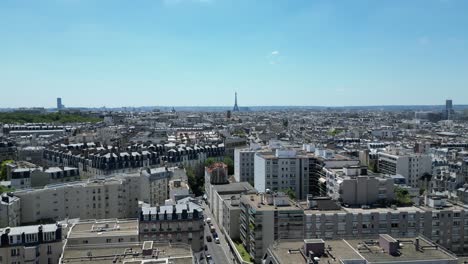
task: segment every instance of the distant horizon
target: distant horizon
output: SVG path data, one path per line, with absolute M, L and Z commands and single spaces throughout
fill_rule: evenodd
M 244 106 L 240 105 L 239 107 L 241 110 L 247 108 L 285 108 L 289 107 L 294 108 L 361 108 L 394 107 L 421 107 L 425 108 L 434 107 L 440 107 L 444 108 L 446 104 L 419 104 L 409 105 L 389 104 L 387 105 L 339 105 L 335 106 L 317 105 L 248 105 Z M 142 105 L 140 106 L 91 106 L 87 107 L 83 106 L 65 106 L 64 110 L 65 109 L 100 109 L 104 108 L 108 109 L 125 108 L 176 108 L 221 108 L 232 109 L 234 106 L 212 105 L 174 105 L 176 106 L 168 105 Z M 17 107 L 0 107 L 0 109 L 6 110 L 23 109 L 43 108 L 49 110 L 58 108 L 54 107 L 34 106 L 29 107 L 23 106 Z M 454 108 L 461 107 L 468 107 L 468 103 L 464 104 L 455 104 L 454 102 L 453 106 Z

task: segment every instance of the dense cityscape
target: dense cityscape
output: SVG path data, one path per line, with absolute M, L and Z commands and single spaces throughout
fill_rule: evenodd
M 2 123 L 0 135 L 1 185 L 0 221 L 1 233 L 0 260 L 4 263 L 263 263 L 465 263 L 468 243 L 468 111 L 447 99 L 445 106 L 435 106 L 433 110 L 332 108 L 323 109 L 285 108 L 276 110 L 253 110 L 239 105 L 236 92 L 233 107 L 226 111 L 178 111 L 177 107 L 121 110 L 66 108 L 58 97 L 56 108 L 20 108 L 1 113 Z

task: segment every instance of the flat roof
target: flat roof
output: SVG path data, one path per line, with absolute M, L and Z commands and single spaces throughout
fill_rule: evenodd
M 97 220 L 95 221 L 88 221 L 80 222 L 74 225 L 72 229 L 68 238 L 73 239 L 92 237 L 97 237 L 101 236 L 105 237 L 122 236 L 138 236 L 139 230 L 138 220 Z
M 417 238 L 401 238 L 403 239 L 394 238 L 398 241 L 404 241 L 403 246 L 398 249 L 398 254 L 394 255 L 391 255 L 387 252 L 383 252 L 382 248 L 378 244 L 378 239 L 376 240 L 377 244 L 375 245 L 367 245 L 370 250 L 364 249 L 358 250 L 359 246 L 365 243 L 363 239 L 346 240 L 349 244 L 363 256 L 369 263 L 377 263 L 400 262 L 432 260 L 456 260 L 456 257 L 438 248 L 432 247 L 435 245 L 421 238 L 419 238 L 420 247 L 424 247 L 422 250 L 416 250 L 414 243 Z M 425 247 L 431 247 L 429 248 L 424 248 Z
M 365 260 L 369 263 L 397 263 L 427 261 L 457 260 L 456 256 L 438 247 L 436 248 L 433 243 L 418 237 L 421 250 L 416 250 L 415 243 L 417 237 L 413 238 L 405 238 L 403 239 L 393 238 L 397 241 L 402 241 L 401 246 L 398 250 L 398 254 L 392 255 L 382 249 L 379 245 L 379 239 L 377 235 L 374 239 L 325 240 L 325 254 L 320 256 L 320 263 L 325 263 L 338 264 L 345 260 Z M 284 241 L 269 248 L 270 252 L 278 259 L 280 263 L 307 263 L 303 254 L 304 240 L 295 240 L 293 241 Z
M 61 263 L 75 263 L 86 264 L 97 263 L 104 264 L 127 263 L 138 264 L 147 262 L 153 264 L 165 263 L 184 264 L 193 264 L 193 254 L 189 245 L 181 244 L 175 244 L 151 242 L 151 243 L 144 242 L 142 243 L 129 243 L 107 244 L 92 245 L 66 246 L 63 255 Z M 145 251 L 152 250 L 151 255 L 147 256 L 143 255 L 143 248 Z
M 241 197 L 241 202 L 245 204 L 248 204 L 257 211 L 271 211 L 275 210 L 282 211 L 298 211 L 303 212 L 303 209 L 300 207 L 296 207 L 288 198 L 289 204 L 288 206 L 279 206 L 275 207 L 274 205 L 262 204 L 261 196 L 257 194 L 253 194 L 251 195 L 245 195 Z

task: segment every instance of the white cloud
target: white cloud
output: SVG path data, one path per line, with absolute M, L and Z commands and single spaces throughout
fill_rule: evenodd
M 269 63 L 269 64 L 274 65 L 279 63 L 281 58 L 280 53 L 278 50 L 275 50 L 268 54 L 266 58 L 268 59 Z

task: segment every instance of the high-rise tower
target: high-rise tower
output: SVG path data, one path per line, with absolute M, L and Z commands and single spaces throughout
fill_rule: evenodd
M 240 111 L 238 106 L 237 99 L 237 91 L 235 94 L 235 104 L 233 110 L 233 112 L 239 112 Z
M 452 100 L 446 100 L 446 119 L 448 120 L 452 120 L 453 118 L 454 111 L 453 108 L 453 104 Z

